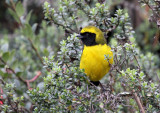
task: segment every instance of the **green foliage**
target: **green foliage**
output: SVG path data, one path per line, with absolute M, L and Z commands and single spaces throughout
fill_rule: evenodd
M 0 93 L 2 105 L 0 105 L 0 110 L 4 112 L 64 112 L 137 112 L 141 111 L 150 112 L 159 112 L 160 106 L 160 97 L 159 80 L 160 76 L 159 65 L 160 58 L 152 52 L 147 52 L 142 50 L 136 41 L 128 13 L 126 9 L 117 9 L 112 17 L 110 13 L 110 5 L 113 4 L 111 0 L 102 2 L 94 0 L 93 1 L 79 0 L 58 0 L 58 6 L 53 7 L 53 4 L 46 2 L 45 1 L 43 6 L 45 19 L 48 19 L 40 24 L 35 23 L 31 26 L 30 21 L 32 15 L 32 11 L 25 15 L 25 10 L 21 2 L 13 1 L 8 1 L 8 5 L 12 8 L 8 10 L 18 24 L 18 29 L 16 29 L 13 36 L 4 35 L 2 40 L 0 40 L 0 83 Z M 111 47 L 114 54 L 114 62 L 109 73 L 101 81 L 102 87 L 91 85 L 87 76 L 83 72 L 84 70 L 79 70 L 79 63 L 83 47 L 80 41 L 76 36 L 80 31 L 80 27 L 83 27 L 87 25 L 94 25 L 100 28 L 104 33 L 107 40 L 110 32 L 114 33 L 109 44 Z M 106 55 L 106 59 L 110 58 Z M 42 73 L 35 73 L 38 71 Z M 148 4 L 152 4 L 149 1 Z
M 18 2 L 16 5 L 15 11 L 16 9 L 15 13 L 16 12 L 19 18 L 20 17 L 24 14 L 24 9 L 22 4 L 20 3 L 22 2 Z

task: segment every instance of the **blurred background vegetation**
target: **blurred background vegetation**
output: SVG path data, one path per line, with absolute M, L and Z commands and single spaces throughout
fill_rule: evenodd
M 1 0 L 0 3 L 0 97 L 0 111 L 7 112 L 58 112 L 114 112 L 114 111 L 121 112 L 144 112 L 160 112 L 160 91 L 159 87 L 160 83 L 160 27 L 160 1 L 156 0 L 73 0 Z M 94 25 L 99 27 L 104 33 L 109 45 L 111 45 L 114 52 L 115 63 L 112 67 L 111 72 L 101 81 L 107 90 L 103 92 L 98 88 L 89 85 L 88 79 L 78 67 L 82 48 L 81 42 L 76 38 L 76 34 L 79 33 L 81 27 L 84 27 L 88 25 Z

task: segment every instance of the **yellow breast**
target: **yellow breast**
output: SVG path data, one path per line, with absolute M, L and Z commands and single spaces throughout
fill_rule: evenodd
M 88 46 L 84 46 L 84 48 L 81 58 L 80 65 L 80 69 L 84 69 L 87 76 L 89 76 L 89 79 L 92 81 L 98 81 L 103 78 L 102 77 L 106 75 L 110 69 L 109 63 L 112 64 L 113 62 L 113 54 L 110 47 L 105 44 L 103 45 Z M 108 56 L 112 58 L 109 61 L 109 62 L 106 60 L 104 55 L 110 55 Z

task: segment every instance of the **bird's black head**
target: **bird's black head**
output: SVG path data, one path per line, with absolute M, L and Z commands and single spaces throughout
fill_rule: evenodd
M 94 26 L 86 26 L 88 27 L 83 27 L 85 28 L 81 29 L 80 34 L 76 37 L 79 37 L 82 41 L 84 45 L 88 46 L 92 46 L 100 44 L 104 45 L 102 44 L 106 44 L 106 40 L 105 40 L 103 32 L 98 28 Z
M 95 33 L 85 32 L 84 33 L 80 33 L 77 37 L 79 37 L 83 43 L 84 45 L 89 46 L 97 45 L 95 38 L 96 40 L 96 34 Z

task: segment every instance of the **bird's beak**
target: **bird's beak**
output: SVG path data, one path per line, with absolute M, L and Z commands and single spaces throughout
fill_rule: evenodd
M 77 37 L 81 39 L 84 38 L 81 34 L 78 34 Z

